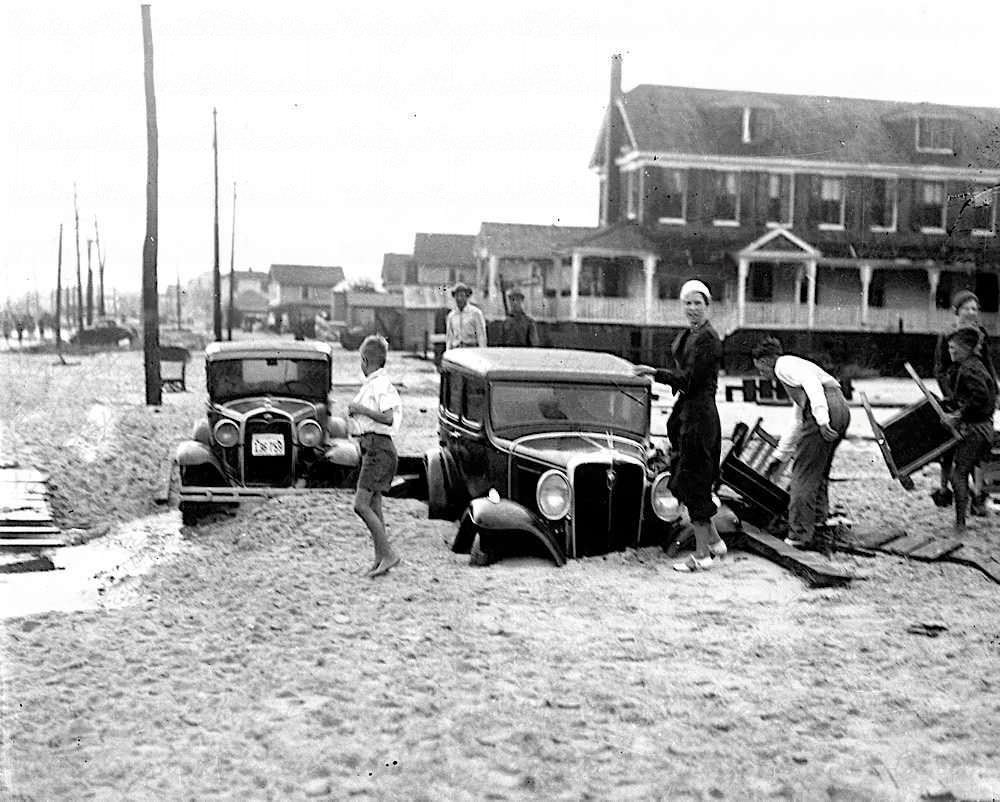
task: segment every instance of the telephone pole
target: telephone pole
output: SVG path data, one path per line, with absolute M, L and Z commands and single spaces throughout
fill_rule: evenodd
M 86 320 L 89 328 L 93 325 L 94 296 L 93 291 L 93 275 L 91 263 L 91 254 L 93 239 L 87 239 L 87 266 L 86 305 Z
M 83 296 L 81 262 L 79 232 L 79 216 L 77 200 L 77 191 L 75 181 L 73 186 L 74 196 L 74 206 L 76 250 L 76 320 L 78 332 L 83 330 L 84 326 L 83 315 Z
M 222 341 L 221 288 L 221 281 L 219 251 L 219 211 L 218 188 L 218 156 L 217 133 L 217 110 L 213 107 L 213 142 L 214 164 L 214 252 L 213 275 L 213 325 L 215 341 Z
M 95 240 L 96 244 L 99 274 L 98 309 L 98 314 L 101 318 L 106 317 L 104 276 L 104 266 L 105 262 L 101 250 L 99 237 L 98 222 L 95 215 Z
M 57 264 L 57 274 L 55 298 L 55 335 L 57 351 L 61 356 L 61 347 L 62 343 L 61 332 L 62 298 L 62 256 L 63 226 L 61 222 L 59 230 L 59 238 Z
M 231 244 L 231 255 L 230 274 L 228 298 L 228 340 L 232 341 L 232 333 L 234 310 L 235 277 L 234 268 L 235 233 L 236 211 L 236 184 L 234 181 L 233 186 L 233 202 L 232 221 Z
M 158 139 L 154 85 L 152 33 L 149 4 L 142 4 L 141 9 L 143 40 L 147 133 L 146 233 L 143 248 L 143 265 L 142 282 L 145 390 L 147 405 L 161 406 L 162 402 L 162 390 L 159 357 L 159 320 L 157 278 L 158 220 Z

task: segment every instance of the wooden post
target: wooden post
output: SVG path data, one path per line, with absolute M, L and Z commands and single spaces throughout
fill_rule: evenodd
M 98 309 L 98 315 L 102 318 L 106 316 L 104 274 L 105 259 L 101 251 L 97 218 L 95 217 L 95 239 L 96 243 L 99 274 Z
M 62 343 L 61 332 L 62 298 L 62 257 L 63 225 L 60 223 L 57 265 L 57 276 L 55 298 L 55 324 L 54 322 L 57 353 L 61 354 L 61 347 Z
M 231 255 L 230 274 L 228 298 L 227 339 L 232 341 L 232 332 L 234 312 L 235 275 L 234 270 L 235 231 L 236 211 L 236 184 L 234 181 L 233 188 L 233 200 L 232 221 L 231 244 Z
M 143 271 L 142 278 L 145 390 L 147 405 L 162 405 L 162 391 L 159 360 L 157 265 L 158 235 L 158 144 L 153 65 L 153 51 L 150 12 L 150 5 L 142 4 L 141 10 L 143 41 L 147 131 L 147 144 L 146 233 L 143 249 Z
M 218 190 L 218 157 L 217 134 L 217 110 L 213 107 L 213 143 L 214 165 L 214 251 L 213 274 L 213 325 L 214 337 L 216 341 L 222 341 L 221 298 L 221 282 L 219 252 L 219 213 Z
M 94 321 L 94 317 L 93 313 L 94 309 L 93 274 L 91 260 L 91 255 L 93 240 L 88 238 L 87 243 L 87 251 L 88 257 L 87 262 L 88 268 L 87 273 L 86 296 L 86 320 L 88 327 L 92 326 Z
M 181 282 L 179 270 L 178 270 L 176 278 L 176 313 L 177 321 L 176 326 L 178 331 L 180 331 L 182 327 L 182 312 L 181 289 Z
M 74 206 L 76 249 L 76 322 L 78 331 L 82 331 L 84 326 L 83 315 L 83 297 L 81 263 L 79 232 L 79 219 L 76 184 L 74 183 L 73 189 L 74 193 Z

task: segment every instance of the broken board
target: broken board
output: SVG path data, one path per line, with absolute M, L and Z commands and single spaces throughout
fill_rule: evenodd
M 54 523 L 49 505 L 47 487 L 48 475 L 32 468 L 22 468 L 15 466 L 0 467 L 0 548 L 33 549 L 66 545 L 66 540 L 61 531 Z
M 806 551 L 785 544 L 783 540 L 751 525 L 744 523 L 741 531 L 732 533 L 730 537 L 737 546 L 766 558 L 802 577 L 810 587 L 834 587 L 848 584 L 855 576 L 816 552 Z

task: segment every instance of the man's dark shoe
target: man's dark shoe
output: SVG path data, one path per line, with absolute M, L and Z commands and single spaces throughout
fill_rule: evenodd
M 948 507 L 952 505 L 954 498 L 952 490 L 948 488 L 938 488 L 930 494 L 931 497 L 937 507 Z
M 977 495 L 973 495 L 970 506 L 970 515 L 978 517 L 987 517 L 988 513 L 986 503 L 988 496 L 985 492 Z

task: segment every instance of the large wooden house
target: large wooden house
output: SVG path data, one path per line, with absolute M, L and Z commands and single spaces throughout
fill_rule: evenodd
M 549 254 L 525 253 L 529 274 L 516 273 L 514 253 L 490 253 L 488 223 L 478 238 L 490 313 L 498 316 L 500 280 L 521 279 L 536 288 L 527 306 L 539 319 L 555 323 L 632 329 L 628 342 L 648 348 L 658 329 L 685 325 L 677 293 L 685 279 L 699 277 L 713 289 L 713 319 L 721 334 L 770 331 L 830 333 L 936 333 L 954 321 L 949 300 L 956 289 L 969 287 L 980 296 L 986 328 L 997 334 L 1000 243 L 997 234 L 997 189 L 1000 184 L 1000 109 L 646 85 L 622 91 L 620 57 L 613 58 L 610 100 L 591 165 L 600 177 L 599 226 L 573 239 L 556 236 Z

